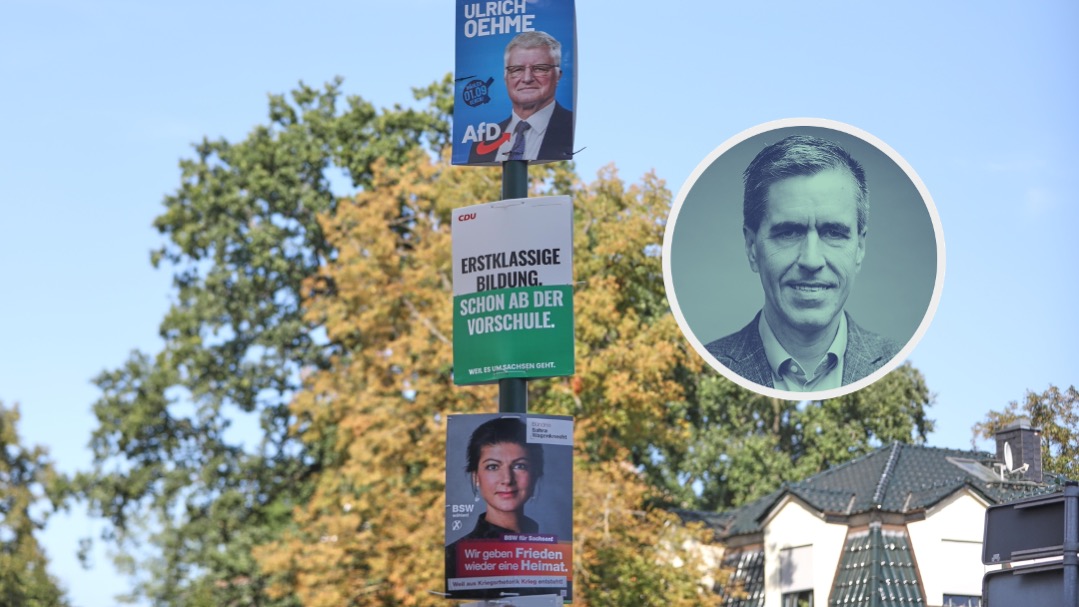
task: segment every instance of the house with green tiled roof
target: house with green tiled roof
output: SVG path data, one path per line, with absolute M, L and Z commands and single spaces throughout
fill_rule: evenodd
M 990 569 L 980 560 L 986 507 L 1059 490 L 1058 486 L 1044 482 L 1041 466 L 1040 431 L 1023 421 L 1003 429 L 997 436 L 997 454 L 894 443 L 801 481 L 786 483 L 781 488 L 736 510 L 722 513 L 678 511 L 683 520 L 702 522 L 713 530 L 724 551 L 723 562 L 731 577 L 721 590 L 727 594 L 725 607 L 979 607 L 983 574 Z

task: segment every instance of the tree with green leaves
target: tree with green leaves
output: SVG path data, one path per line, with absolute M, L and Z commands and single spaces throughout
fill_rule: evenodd
M 1032 426 L 1041 430 L 1042 468 L 1044 472 L 1060 476 L 1064 479 L 1079 480 L 1079 392 L 1074 385 L 1062 390 L 1051 384 L 1043 393 L 1028 391 L 1023 401 L 1012 401 L 1002 410 L 989 412 L 983 420 L 972 427 L 972 447 L 978 438 L 990 439 L 1000 430 L 1022 418 L 1027 418 Z
M 136 580 L 132 596 L 169 606 L 416 605 L 442 602 L 426 591 L 440 588 L 444 420 L 449 413 L 497 410 L 492 387 L 457 388 L 452 384 L 449 216 L 452 209 L 499 198 L 498 170 L 447 165 L 451 79 L 415 92 L 426 108 L 376 110 L 357 97 L 340 106 L 339 82 L 270 97 L 269 121 L 240 142 L 202 141 L 181 165 L 181 183 L 155 224 L 168 241 L 151 259 L 174 272 L 175 300 L 160 327 L 165 346 L 154 355 L 136 351 L 122 367 L 101 374 L 92 445 L 95 465 L 74 480 L 78 493 L 110 524 L 105 535 Z M 576 573 L 579 605 L 698 605 L 715 599 L 700 586 L 699 558 L 688 547 L 706 540 L 699 530 L 683 528 L 661 505 L 703 507 L 737 503 L 790 477 L 791 469 L 812 470 L 855 456 L 877 441 L 921 438 L 932 426 L 923 413 L 930 399 L 918 372 L 905 366 L 872 388 L 840 400 L 799 405 L 755 397 L 712 373 L 681 336 L 665 299 L 659 250 L 671 196 L 654 175 L 627 186 L 610 167 L 585 186 L 568 162 L 530 167 L 533 194 L 570 193 L 575 200 L 575 288 L 577 373 L 572 377 L 530 381 L 530 411 L 576 417 Z M 330 174 L 343 171 L 355 192 L 336 194 Z M 234 430 L 237 420 L 258 423 L 257 442 Z
M 29 447 L 22 445 L 18 432 L 19 407 L 8 408 L 0 401 L 0 604 L 10 607 L 60 607 L 68 605 L 64 592 L 47 570 L 48 560 L 34 536 L 37 531 L 43 529 L 48 515 L 65 489 L 64 482 L 56 472 L 44 448 L 39 446 Z
M 342 108 L 339 80 L 318 89 L 302 85 L 289 95 L 270 96 L 268 124 L 254 128 L 244 141 L 205 140 L 195 146 L 196 157 L 182 161 L 180 185 L 154 224 L 168 241 L 152 255 L 153 265 L 173 269 L 175 299 L 159 329 L 165 345 L 156 355 L 136 351 L 122 367 L 102 373 L 95 381 L 103 393 L 93 409 L 99 423 L 91 438 L 95 466 L 77 477 L 76 486 L 92 510 L 110 523 L 103 537 L 120 548 L 121 560 L 137 578 L 134 594 L 166 605 L 293 605 L 292 601 L 269 602 L 250 549 L 272 538 L 289 519 L 292 508 L 307 499 L 312 476 L 328 464 L 325 452 L 298 441 L 287 431 L 292 421 L 288 408 L 306 373 L 325 368 L 347 348 L 321 335 L 318 325 L 304 317 L 302 301 L 310 292 L 333 293 L 338 286 L 329 281 L 308 281 L 336 252 L 326 239 L 316 217 L 333 211 L 338 202 L 330 177 L 342 172 L 354 188 L 369 188 L 374 160 L 401 163 L 415 147 L 441 148 L 448 139 L 449 77 L 415 94 L 428 102 L 425 110 L 394 108 L 379 111 L 359 97 L 348 98 Z M 235 419 L 261 428 L 255 442 L 231 429 Z
M 869 452 L 887 442 L 923 443 L 934 424 L 926 415 L 933 399 L 921 373 L 908 362 L 868 387 L 841 397 L 819 401 L 788 401 L 751 393 L 715 373 L 701 376 L 690 399 L 673 404 L 671 411 L 674 422 L 688 421 L 690 440 L 659 452 L 658 457 L 642 462 L 656 484 L 666 487 L 678 507 L 720 511 L 741 505 L 777 489 L 782 482 L 802 479 Z

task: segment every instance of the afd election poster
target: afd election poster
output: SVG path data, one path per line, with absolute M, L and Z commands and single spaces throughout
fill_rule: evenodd
M 511 597 L 521 595 L 555 595 L 567 603 L 571 601 L 573 581 L 572 528 L 573 487 L 572 483 L 573 421 L 572 417 L 525 414 L 460 414 L 447 417 L 445 542 L 445 591 L 450 598 L 481 599 Z
M 538 163 L 571 159 L 573 154 L 577 67 L 575 9 L 573 0 L 508 0 L 477 2 L 459 0 L 456 4 L 456 47 L 452 163 L 459 165 L 497 165 L 506 160 L 524 160 Z
M 492 383 L 501 379 L 563 376 L 575 373 L 572 271 L 572 236 L 573 208 L 569 196 L 512 199 L 460 208 L 454 211 L 451 228 L 453 256 L 453 328 L 454 380 L 457 385 Z

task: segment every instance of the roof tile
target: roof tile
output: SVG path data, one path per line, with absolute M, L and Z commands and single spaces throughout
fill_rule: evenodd
M 988 453 L 912 445 L 896 442 L 803 480 L 786 484 L 778 490 L 736 509 L 722 513 L 678 511 L 683 520 L 700 520 L 712 528 L 720 538 L 761 532 L 761 522 L 784 495 L 794 495 L 822 513 L 848 515 L 877 511 L 904 514 L 921 511 L 931 507 L 963 488 L 968 488 L 983 496 L 989 503 L 1000 503 L 1055 490 L 1052 486 L 1021 481 L 999 480 L 988 464 L 994 460 Z

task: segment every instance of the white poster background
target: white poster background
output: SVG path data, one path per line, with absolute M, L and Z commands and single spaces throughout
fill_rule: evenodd
M 572 204 L 569 195 L 511 199 L 459 208 L 454 211 L 451 228 L 453 256 L 453 296 L 467 295 L 478 292 L 476 285 L 476 275 L 507 271 L 536 270 L 542 286 L 567 285 L 572 284 Z M 534 249 L 556 249 L 560 249 L 558 265 L 515 266 L 510 268 L 465 272 L 461 261 L 470 257 Z

